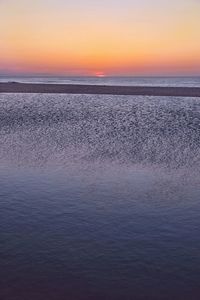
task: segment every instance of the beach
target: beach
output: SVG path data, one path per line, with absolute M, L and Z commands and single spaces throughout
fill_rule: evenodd
M 183 87 L 161 86 L 124 86 L 98 85 L 76 84 L 54 84 L 32 83 L 4 82 L 0 84 L 0 93 L 39 93 L 62 94 L 91 94 L 114 95 L 130 95 L 153 96 L 164 96 L 187 97 L 200 97 L 200 87 Z

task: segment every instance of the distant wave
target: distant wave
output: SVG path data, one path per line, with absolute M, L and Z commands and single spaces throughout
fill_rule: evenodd
M 188 87 L 200 87 L 200 77 L 141 77 L 111 77 L 107 76 L 103 77 L 65 77 L 59 76 L 55 77 L 49 76 L 14 76 L 0 76 L 0 82 L 8 82 L 13 81 L 23 83 L 47 83 L 56 84 L 60 83 L 67 84 L 78 84 L 111 85 L 134 86 L 172 86 L 181 87 L 179 86 Z

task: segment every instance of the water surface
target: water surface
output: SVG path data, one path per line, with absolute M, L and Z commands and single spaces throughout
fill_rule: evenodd
M 200 238 L 199 234 L 200 222 L 200 182 L 199 178 L 200 164 L 200 101 L 194 98 L 115 96 L 10 94 L 0 94 L 0 223 L 1 227 L 0 260 L 1 283 L 0 292 L 2 300 L 51 299 L 199 299 L 200 295 L 199 281 L 200 277 Z
M 160 77 L 162 76 L 156 77 L 145 77 L 127 76 L 129 77 L 111 76 L 98 77 L 96 76 L 91 77 L 84 76 L 80 77 L 56 76 L 58 77 L 50 76 L 0 76 L 0 82 L 10 82 L 33 83 L 70 84 L 81 84 L 102 85 L 137 86 L 165 86 L 174 87 L 172 86 L 179 87 L 200 87 L 200 76 L 182 77 Z

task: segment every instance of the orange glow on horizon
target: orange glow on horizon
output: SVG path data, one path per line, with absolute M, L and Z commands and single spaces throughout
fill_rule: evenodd
M 29 6 L 25 0 L 8 0 L 0 2 L 0 37 L 1 41 L 0 56 L 0 72 L 4 71 L 20 73 L 38 73 L 80 75 L 93 75 L 100 77 L 107 75 L 130 74 L 136 75 L 160 73 L 169 74 L 200 73 L 200 2 L 193 0 L 189 3 L 185 0 L 174 0 L 174 4 L 164 9 L 155 5 L 156 1 L 152 0 L 152 7 L 139 6 L 134 0 L 132 2 L 125 0 L 130 7 L 126 10 L 119 7 L 119 11 L 113 11 L 116 7 L 109 6 L 108 10 L 112 8 L 113 14 L 108 14 L 106 8 L 91 12 L 74 6 L 63 9 L 63 1 L 54 2 L 42 1 L 30 1 Z M 41 2 L 48 2 L 48 8 L 42 6 Z M 96 9 L 96 0 L 94 0 L 94 9 Z M 147 5 L 146 0 L 141 0 L 143 2 Z

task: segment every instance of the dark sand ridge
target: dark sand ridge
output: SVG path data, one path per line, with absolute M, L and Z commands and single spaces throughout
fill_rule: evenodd
M 96 85 L 62 84 L 40 84 L 9 82 L 11 83 L 0 83 L 0 93 L 57 93 L 55 94 L 61 93 L 66 94 L 64 93 L 75 94 L 99 94 L 122 95 L 133 95 L 156 96 L 170 96 L 193 97 L 200 97 L 200 87 L 167 87 L 145 86 L 110 86 Z

